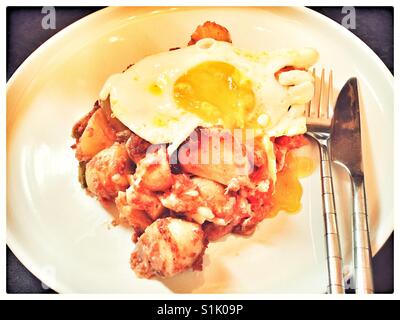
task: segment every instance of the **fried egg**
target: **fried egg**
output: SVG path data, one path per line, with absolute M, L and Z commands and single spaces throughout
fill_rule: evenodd
M 318 53 L 313 49 L 308 48 L 254 53 L 237 48 L 231 44 L 207 38 L 199 41 L 193 46 L 149 56 L 141 60 L 122 73 L 112 75 L 106 82 L 100 93 L 100 100 L 109 99 L 113 115 L 135 133 L 152 144 L 170 143 L 177 147 L 198 126 L 208 127 L 218 125 L 228 128 L 255 128 L 270 136 L 292 135 L 301 134 L 307 130 L 304 114 L 304 106 L 313 96 L 313 76 L 306 70 L 318 60 Z M 277 74 L 277 72 L 288 66 L 296 69 Z

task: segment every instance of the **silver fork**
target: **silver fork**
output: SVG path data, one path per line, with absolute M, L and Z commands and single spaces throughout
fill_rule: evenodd
M 326 72 L 322 69 L 319 82 L 313 69 L 313 74 L 315 85 L 314 95 L 312 100 L 306 105 L 307 127 L 308 130 L 306 134 L 314 139 L 318 144 L 320 152 L 320 165 L 323 207 L 325 234 L 325 238 L 327 254 L 327 261 L 329 281 L 328 284 L 328 293 L 345 293 L 343 275 L 343 265 L 337 220 L 333 185 L 332 178 L 330 158 L 328 150 L 328 141 L 330 137 L 330 127 L 334 109 L 333 100 L 332 71 L 329 72 L 328 83 L 324 80 Z

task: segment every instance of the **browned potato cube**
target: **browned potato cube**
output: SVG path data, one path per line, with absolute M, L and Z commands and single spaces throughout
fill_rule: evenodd
M 161 148 L 156 151 L 149 153 L 137 164 L 136 175 L 141 177 L 141 185 L 147 189 L 155 192 L 160 191 L 164 191 L 172 186 L 173 180 L 171 170 L 169 165 L 168 158 L 166 151 L 166 148 Z
M 92 158 L 86 165 L 86 173 L 85 173 L 88 190 L 102 200 L 111 200 L 115 198 L 119 191 L 125 191 L 129 186 L 128 175 L 132 173 L 132 163 L 128 156 L 124 145 L 116 143 L 110 147 L 101 151 Z
M 99 152 L 104 149 L 110 146 L 115 142 L 116 136 L 114 130 L 110 126 L 102 110 L 103 109 L 97 109 L 95 113 L 91 116 L 85 129 L 77 144 L 76 156 L 79 161 L 88 161 Z
M 137 235 L 143 233 L 147 226 L 152 223 L 152 219 L 147 215 L 145 211 L 137 209 L 135 205 L 129 204 L 127 203 L 126 194 L 125 192 L 119 192 L 117 197 L 115 200 L 119 215 L 118 219 L 122 222 L 126 222 L 134 228 Z

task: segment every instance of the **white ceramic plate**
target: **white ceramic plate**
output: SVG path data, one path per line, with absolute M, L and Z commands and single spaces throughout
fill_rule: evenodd
M 334 70 L 336 90 L 352 75 L 360 79 L 362 101 L 366 179 L 371 228 L 371 240 L 374 253 L 381 247 L 393 229 L 392 155 L 393 149 L 393 78 L 384 65 L 366 45 L 341 26 L 322 16 L 307 9 L 291 8 L 181 8 L 177 9 L 131 8 L 107 8 L 78 21 L 49 40 L 28 58 L 9 81 L 7 91 L 7 241 L 12 250 L 25 266 L 45 283 L 59 292 L 120 293 L 213 292 L 232 293 L 323 293 L 327 285 L 321 207 L 319 171 L 304 180 L 303 210 L 295 215 L 281 214 L 260 224 L 255 234 L 249 238 L 231 235 L 211 245 L 207 251 L 203 272 L 189 272 L 165 281 L 137 279 L 129 266 L 129 259 L 133 246 L 130 239 L 131 232 L 121 227 L 110 227 L 112 218 L 95 199 L 91 198 L 80 188 L 77 178 L 77 162 L 69 146 L 73 143 L 70 134 L 73 123 L 91 108 L 104 81 L 111 74 L 122 70 L 131 63 L 147 55 L 185 44 L 197 25 L 207 20 L 213 20 L 227 27 L 236 46 L 254 50 L 308 46 L 316 48 L 321 57 L 318 67 L 324 66 Z M 350 208 L 350 188 L 345 173 L 337 169 L 336 187 L 344 254 L 348 265 L 351 257 Z M 309 148 L 310 155 L 317 159 L 315 149 Z

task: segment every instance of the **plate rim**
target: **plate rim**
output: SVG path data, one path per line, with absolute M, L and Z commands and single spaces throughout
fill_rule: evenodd
M 29 55 L 14 72 L 6 83 L 6 101 L 8 101 L 9 92 L 12 88 L 18 79 L 25 71 L 33 61 L 40 58 L 47 50 L 70 33 L 88 23 L 94 23 L 104 15 L 106 15 L 125 7 L 106 7 L 85 16 L 75 21 L 49 38 Z M 342 36 L 356 43 L 365 53 L 371 57 L 379 68 L 391 90 L 393 91 L 394 76 L 388 68 L 375 52 L 364 42 L 359 37 L 328 17 L 318 12 L 306 7 L 280 6 L 254 6 L 244 7 L 232 6 L 229 8 L 242 9 L 258 9 L 267 10 L 270 8 L 282 8 L 294 10 L 303 15 L 307 15 L 318 20 L 323 24 L 327 24 Z M 43 271 L 42 273 L 36 265 L 18 242 L 13 236 L 9 229 L 7 218 L 9 210 L 9 201 L 7 195 L 8 186 L 7 177 L 7 169 L 6 176 L 6 243 L 10 249 L 20 262 L 36 277 L 43 283 L 47 285 L 49 279 Z M 168 14 L 168 10 L 180 11 L 202 9 L 209 9 L 224 8 L 220 6 L 193 6 L 177 7 L 129 6 L 130 9 L 147 9 L 142 13 L 137 18 L 150 15 Z M 62 282 L 58 281 L 50 287 L 58 293 L 77 293 Z M 381 243 L 378 244 L 373 254 L 374 257 L 390 237 L 394 230 L 394 222 L 393 225 L 385 230 L 385 236 L 381 238 Z M 7 133 L 6 142 L 6 148 L 8 151 L 9 131 L 9 120 L 7 115 L 6 124 L 6 129 Z M 176 297 L 183 296 L 171 293 L 161 293 L 161 295 L 172 295 Z M 243 295 L 238 292 L 229 295 Z M 254 293 L 257 295 L 264 295 L 267 293 Z M 159 293 L 147 293 L 153 295 L 159 295 Z M 8 160 L 6 160 L 6 170 L 8 167 Z M 253 295 L 253 293 L 249 293 L 245 296 Z M 351 277 L 350 273 L 345 280 Z M 392 211 L 394 211 L 394 207 L 392 203 Z M 321 294 L 326 290 L 322 289 Z M 210 295 L 220 295 L 218 293 Z M 136 295 L 134 292 L 130 295 Z M 6 159 L 8 158 L 6 151 Z

